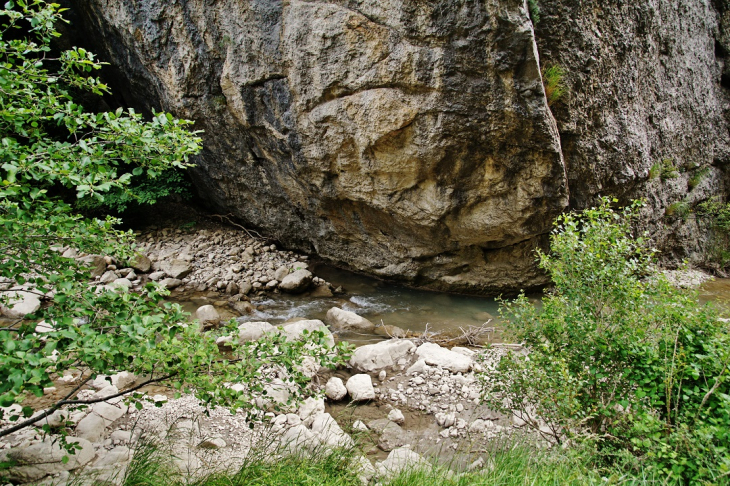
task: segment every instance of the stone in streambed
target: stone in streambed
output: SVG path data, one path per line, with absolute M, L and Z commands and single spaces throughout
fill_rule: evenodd
M 346 386 L 348 392 L 353 401 L 360 401 L 371 400 L 375 398 L 375 394 L 371 377 L 366 374 L 357 374 L 348 379 Z
M 393 366 L 401 359 L 417 348 L 413 342 L 405 340 L 392 339 L 375 344 L 362 346 L 356 349 L 351 358 L 350 363 L 352 367 L 360 371 L 369 372 Z
M 327 313 L 326 318 L 328 324 L 335 330 L 351 330 L 363 332 L 370 332 L 375 329 L 375 325 L 367 319 L 353 312 L 344 310 L 333 306 Z
M 325 394 L 329 399 L 334 401 L 338 401 L 344 398 L 347 394 L 347 390 L 341 378 L 336 377 L 332 377 L 327 381 L 325 388 Z
M 306 291 L 312 283 L 313 277 L 312 273 L 307 270 L 298 270 L 284 277 L 278 287 L 283 291 L 291 293 L 300 293 Z

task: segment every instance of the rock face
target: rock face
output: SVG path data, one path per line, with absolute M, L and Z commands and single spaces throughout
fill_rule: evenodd
M 600 194 L 616 193 L 626 199 L 648 194 L 647 216 L 658 237 L 695 230 L 693 222 L 670 221 L 677 227 L 660 231 L 665 207 L 688 194 L 692 203 L 722 191 L 722 165 L 728 161 L 728 74 L 723 75 L 729 16 L 707 1 L 678 7 L 667 1 L 626 7 L 618 2 L 544 0 L 536 35 L 524 2 L 417 1 L 291 1 L 269 0 L 165 3 L 112 0 L 70 0 L 77 18 L 73 28 L 92 40 L 91 47 L 112 64 L 108 78 L 123 102 L 141 109 L 161 108 L 196 121 L 196 128 L 205 130 L 204 150 L 192 172 L 200 194 L 213 206 L 277 236 L 285 245 L 320 255 L 364 271 L 436 288 L 479 292 L 498 291 L 541 284 L 545 278 L 535 267 L 533 249 L 546 242 L 553 218 L 569 206 L 586 207 Z M 553 106 L 557 124 L 547 104 L 540 67 L 546 61 L 563 65 L 571 94 Z M 649 167 L 662 158 L 671 158 L 687 171 L 671 181 L 648 180 Z M 702 166 L 711 167 L 705 180 L 690 191 L 687 180 Z

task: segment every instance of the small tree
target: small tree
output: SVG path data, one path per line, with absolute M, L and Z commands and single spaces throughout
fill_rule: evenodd
M 72 189 L 78 198 L 102 199 L 111 188 L 124 188 L 134 174 L 153 177 L 172 167 L 189 167 L 189 157 L 200 150 L 200 138 L 188 129 L 193 122 L 175 119 L 171 114 L 155 113 L 149 122 L 132 110 L 90 114 L 73 99 L 72 92 L 106 93 L 108 88 L 90 73 L 101 67 L 92 53 L 77 47 L 52 58 L 50 41 L 59 35 L 54 25 L 61 20 L 59 5 L 38 1 L 10 0 L 0 12 L 0 166 L 0 275 L 8 281 L 0 292 L 0 303 L 7 306 L 18 287 L 43 299 L 44 305 L 36 312 L 0 328 L 0 406 L 22 404 L 29 394 L 41 396 L 54 378 L 71 369 L 81 373 L 79 385 L 51 407 L 29 420 L 33 411 L 28 407 L 8 418 L 18 424 L 0 431 L 0 437 L 40 420 L 64 405 L 83 405 L 112 398 L 77 400 L 76 393 L 98 374 L 128 371 L 147 378 L 135 388 L 154 382 L 168 384 L 179 391 L 192 390 L 208 405 L 225 405 L 232 409 L 251 408 L 254 398 L 263 396 L 268 383 L 281 379 L 296 400 L 307 380 L 298 367 L 304 356 L 313 356 L 321 365 L 332 366 L 339 358 L 320 332 L 313 332 L 306 341 L 288 342 L 280 336 L 270 336 L 253 343 L 232 342 L 233 352 L 223 357 L 215 344 L 215 336 L 204 335 L 179 306 L 162 302 L 167 291 L 152 283 L 139 293 L 91 286 L 87 265 L 62 255 L 59 248 L 71 247 L 82 253 L 111 255 L 124 262 L 133 255 L 132 234 L 115 230 L 116 219 L 87 219 L 73 213 L 71 207 L 53 194 Z M 45 332 L 35 332 L 36 320 L 45 319 Z M 245 391 L 225 384 L 246 382 Z M 235 333 L 229 323 L 219 333 Z
M 730 470 L 728 447 L 730 443 L 730 387 L 727 380 L 730 351 L 727 325 L 718 320 L 712 308 L 698 304 L 696 292 L 677 290 L 652 269 L 654 251 L 648 247 L 645 237 L 633 237 L 630 225 L 639 207 L 638 203 L 618 211 L 611 208 L 611 200 L 603 199 L 600 206 L 559 217 L 551 239 L 550 254 L 538 253 L 540 266 L 549 273 L 555 286 L 545 296 L 540 307 L 533 306 L 522 294 L 515 302 L 505 304 L 503 310 L 516 336 L 530 349 L 527 356 L 511 354 L 501 359 L 497 369 L 487 371 L 484 381 L 485 400 L 494 408 L 517 415 L 551 442 L 559 443 L 576 438 L 595 440 L 603 451 L 626 450 L 645 459 L 647 464 L 675 480 L 716 479 Z

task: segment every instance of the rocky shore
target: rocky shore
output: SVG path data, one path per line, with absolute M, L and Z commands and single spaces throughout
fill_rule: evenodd
M 98 403 L 84 410 L 61 410 L 39 423 L 58 427 L 64 422 L 71 427 L 69 440 L 76 442 L 80 448 L 68 463 L 61 463 L 63 453 L 57 445 L 36 430 L 26 429 L 6 437 L 0 444 L 0 460 L 13 459 L 18 465 L 8 472 L 15 484 L 56 484 L 77 473 L 90 485 L 102 480 L 112 484 L 121 479 L 140 440 L 156 440 L 168 449 L 181 473 L 195 477 L 221 470 L 236 470 L 250 454 L 309 454 L 326 447 L 357 447 L 363 452 L 356 462 L 365 485 L 374 478 L 383 479 L 405 467 L 459 451 L 471 462 L 480 460 L 477 451 L 483 450 L 486 442 L 501 434 L 510 434 L 518 425 L 513 420 L 486 409 L 479 404 L 478 370 L 493 363 L 500 353 L 486 355 L 466 348 L 447 349 L 433 343 L 401 339 L 393 339 L 357 348 L 347 368 L 314 378 L 311 385 L 314 396 L 296 407 L 286 407 L 279 413 L 267 412 L 252 430 L 244 413 L 232 414 L 223 409 L 205 410 L 189 395 L 174 400 L 162 389 L 150 391 L 141 411 L 127 404 L 120 398 Z M 83 398 L 108 396 L 133 386 L 138 379 L 126 372 L 109 377 L 99 377 L 80 393 Z M 338 413 L 346 404 L 357 405 L 351 414 Z M 59 379 L 65 383 L 73 383 L 80 378 L 70 375 Z M 360 407 L 368 411 L 360 418 L 357 411 Z

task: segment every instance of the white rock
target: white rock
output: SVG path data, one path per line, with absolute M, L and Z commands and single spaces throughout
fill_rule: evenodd
M 310 333 L 314 331 L 320 331 L 324 333 L 326 344 L 330 347 L 334 347 L 334 338 L 329 330 L 321 320 L 302 320 L 282 326 L 282 331 L 285 336 L 287 341 L 297 340 L 303 337 L 304 330 Z
M 280 440 L 281 445 L 291 453 L 298 455 L 306 451 L 306 450 L 316 448 L 319 443 L 314 434 L 304 425 L 300 424 L 300 425 L 285 429 L 285 431 Z
M 102 284 L 108 284 L 114 282 L 119 276 L 117 273 L 111 270 L 107 270 L 100 278 L 99 282 Z
M 273 332 L 276 328 L 267 322 L 246 322 L 238 325 L 239 337 L 239 341 L 243 342 L 248 341 L 253 341 L 257 340 L 267 333 Z
M 30 292 L 19 290 L 14 290 L 16 291 L 4 292 L 2 296 L 7 298 L 7 305 L 0 305 L 0 313 L 11 318 L 22 318 L 39 310 L 41 304 L 38 296 Z
M 371 378 L 368 374 L 358 374 L 349 378 L 346 384 L 346 388 L 353 401 L 373 400 L 375 396 Z
M 203 305 L 196 310 L 195 317 L 205 326 L 215 325 L 219 323 L 221 319 L 220 315 L 213 305 Z
M 129 289 L 133 286 L 130 280 L 126 278 L 119 278 L 115 280 L 110 284 L 110 287 L 114 288 Z
M 298 411 L 298 415 L 305 425 L 309 427 L 316 416 L 325 412 L 325 404 L 323 398 L 308 397 L 301 405 Z
M 400 447 L 391 451 L 386 460 L 382 462 L 377 463 L 375 467 L 379 479 L 386 481 L 390 479 L 404 471 L 423 469 L 430 468 L 430 464 L 420 455 L 408 448 L 404 447 Z
M 166 274 L 162 271 L 158 271 L 150 274 L 149 274 L 148 278 L 153 281 L 158 281 L 164 278 Z
M 110 404 L 104 402 L 100 402 L 92 405 L 92 411 L 107 421 L 107 425 L 115 421 L 123 416 L 125 412 L 120 408 Z
M 387 419 L 399 425 L 404 423 L 405 419 L 404 415 L 401 410 L 394 408 L 388 414 Z
M 279 285 L 280 289 L 286 292 L 293 293 L 297 293 L 304 292 L 311 285 L 313 278 L 312 273 L 307 270 L 301 269 L 303 270 L 298 270 L 286 276 Z
M 330 414 L 326 413 L 322 413 L 315 418 L 312 424 L 312 431 L 316 433 L 321 442 L 334 447 L 353 447 L 354 443 L 349 435 L 344 432 Z
M 189 262 L 179 259 L 173 259 L 171 260 L 167 260 L 160 262 L 160 269 L 173 279 L 181 279 L 187 276 L 192 272 L 192 268 Z
M 9 480 L 21 482 L 35 481 L 45 476 L 52 475 L 78 468 L 90 462 L 95 456 L 94 448 L 90 442 L 84 439 L 69 437 L 67 442 L 79 444 L 80 448 L 72 455 L 62 448 L 58 442 L 54 442 L 50 439 L 29 446 L 10 449 L 0 452 L 0 462 L 13 461 L 16 465 L 3 473 L 4 477 Z M 63 457 L 68 456 L 68 461 L 64 464 Z
M 383 341 L 375 344 L 362 346 L 356 349 L 352 356 L 350 363 L 352 367 L 360 371 L 370 372 L 384 368 L 394 366 L 398 360 L 404 357 L 416 347 L 411 341 L 407 340 L 392 339 L 387 341 Z
M 366 432 L 369 430 L 367 426 L 364 422 L 360 420 L 356 420 L 352 425 L 352 429 L 357 431 Z
M 178 287 L 183 284 L 182 280 L 173 278 L 165 278 L 159 282 L 160 285 L 168 289 L 173 289 Z
M 100 441 L 104 434 L 106 426 L 105 420 L 100 416 L 94 413 L 89 414 L 79 422 L 76 428 L 76 436 L 84 439 L 90 442 L 95 443 Z
M 363 332 L 370 332 L 375 329 L 375 325 L 367 319 L 353 312 L 344 310 L 333 306 L 327 313 L 326 318 L 327 323 L 335 330 L 351 330 Z
M 450 371 L 455 373 L 460 372 L 466 372 L 470 370 L 473 363 L 472 359 L 463 355 L 444 348 L 434 343 L 424 343 L 416 349 L 416 354 L 428 364 L 434 366 L 439 366 Z
M 340 400 L 345 397 L 347 393 L 347 389 L 341 379 L 337 377 L 331 377 L 328 381 L 325 387 L 325 395 L 331 400 L 336 401 Z
M 111 376 L 112 385 L 116 386 L 120 391 L 132 385 L 136 382 L 137 378 L 134 374 L 126 371 L 124 371 Z

